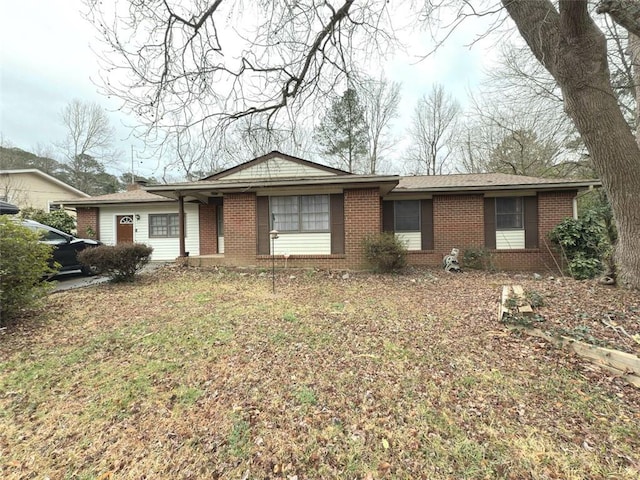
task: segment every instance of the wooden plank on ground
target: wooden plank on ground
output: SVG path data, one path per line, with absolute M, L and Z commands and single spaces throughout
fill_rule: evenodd
M 525 316 L 533 316 L 533 310 L 531 306 L 528 302 L 525 296 L 524 291 L 522 286 L 518 285 L 515 285 L 512 287 L 513 295 L 518 301 L 518 313 Z
M 507 286 L 503 286 L 502 292 L 500 308 L 498 313 L 500 322 L 503 319 L 505 315 L 518 316 L 533 316 L 534 312 L 533 309 L 526 299 L 524 292 L 523 287 L 519 285 Z
M 586 359 L 599 366 L 623 378 L 631 384 L 640 388 L 640 358 L 636 355 L 593 345 L 582 342 L 566 336 L 554 336 L 539 329 L 525 328 L 514 326 L 511 329 L 516 329 L 524 332 L 530 335 L 545 339 L 559 348 L 566 348 L 574 352 L 581 357 Z

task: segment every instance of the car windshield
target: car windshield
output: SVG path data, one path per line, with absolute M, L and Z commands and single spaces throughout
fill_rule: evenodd
M 67 237 L 54 231 L 50 230 L 39 225 L 25 224 L 26 227 L 36 232 L 40 237 L 41 241 L 52 244 L 56 244 L 65 243 L 69 240 Z

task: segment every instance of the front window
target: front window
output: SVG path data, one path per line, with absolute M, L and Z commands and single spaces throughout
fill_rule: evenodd
M 309 195 L 307 196 L 293 196 L 271 197 L 271 202 L 272 228 L 282 232 L 316 232 L 329 231 L 329 195 Z
M 496 227 L 498 230 L 507 229 L 524 229 L 523 208 L 523 197 L 501 197 L 496 199 Z
M 176 212 L 171 214 L 149 214 L 149 237 L 165 237 L 170 238 L 179 237 L 179 216 Z M 186 223 L 186 215 L 185 217 L 185 225 Z
M 223 210 L 223 206 L 221 205 L 217 207 L 217 228 L 218 236 L 222 237 L 223 235 L 224 237 L 224 223 Z
M 394 202 L 394 230 L 397 232 L 411 232 L 420 231 L 420 200 L 398 200 Z

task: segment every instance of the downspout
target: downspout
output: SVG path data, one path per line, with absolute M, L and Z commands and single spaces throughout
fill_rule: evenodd
M 178 193 L 178 198 L 179 210 L 178 214 L 179 226 L 179 257 L 186 257 L 185 238 L 185 221 L 184 202 L 184 198 L 181 193 Z

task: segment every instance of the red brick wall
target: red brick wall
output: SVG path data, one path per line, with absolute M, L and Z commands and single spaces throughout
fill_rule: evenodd
M 440 266 L 444 255 L 448 254 L 453 247 L 460 249 L 461 255 L 466 247 L 484 248 L 484 204 L 482 195 L 438 195 L 433 197 L 434 217 L 434 252 L 409 252 L 408 260 L 410 265 Z M 550 192 L 538 194 L 538 222 L 539 248 L 524 250 L 490 250 L 495 269 L 504 270 L 536 271 L 557 274 L 558 270 L 556 263 L 560 264 L 559 255 L 549 252 L 553 250 L 547 238 L 548 232 L 565 218 L 573 216 L 573 200 L 576 194 L 575 190 L 567 192 Z
M 409 265 L 432 266 L 440 267 L 444 256 L 450 253 L 452 248 L 462 249 L 468 245 L 480 246 L 484 245 L 484 198 L 481 194 L 473 195 L 433 195 L 433 204 L 434 251 L 410 251 L 408 257 Z
M 82 237 L 100 239 L 99 224 L 99 208 L 95 207 L 79 207 L 76 209 L 77 219 L 77 236 Z M 93 230 L 94 234 L 90 235 L 87 229 Z
M 484 195 L 440 195 L 433 197 L 434 223 L 434 250 L 441 260 L 443 256 L 450 253 L 451 249 L 469 245 L 484 245 Z
M 507 270 L 537 271 L 542 273 L 555 274 L 559 273 L 558 267 L 561 263 L 561 257 L 554 250 L 547 237 L 549 232 L 564 219 L 573 216 L 573 200 L 576 195 L 577 191 L 568 191 L 566 192 L 542 192 L 538 194 L 538 248 L 527 250 L 496 250 L 492 251 L 494 265 L 498 269 Z
M 256 196 L 254 193 L 233 193 L 224 196 L 224 213 L 225 243 L 224 247 L 225 253 L 225 259 L 229 260 L 228 264 L 243 265 L 255 265 L 257 246 L 257 224 L 256 217 L 257 213 Z
M 434 251 L 409 252 L 409 264 L 440 267 L 444 255 L 448 254 L 453 247 L 459 248 L 462 254 L 466 247 L 484 248 L 484 200 L 481 194 L 465 195 L 437 195 L 433 196 L 434 228 Z M 345 255 L 314 255 L 292 256 L 285 262 L 288 267 L 312 267 L 334 269 L 359 269 L 365 267 L 362 252 L 362 240 L 367 234 L 381 232 L 381 207 L 378 189 L 355 189 L 344 191 L 345 231 Z M 495 267 L 502 270 L 533 270 L 545 273 L 557 272 L 554 259 L 547 247 L 549 243 L 546 238 L 549 231 L 563 219 L 573 215 L 573 201 L 576 191 L 543 193 L 538 194 L 539 248 L 527 250 L 492 250 L 491 254 Z M 270 267 L 272 259 L 267 255 L 256 256 L 256 199 L 254 194 L 225 194 L 225 256 L 217 262 L 229 265 L 254 265 Z M 285 265 L 284 257 L 276 257 L 276 265 L 279 269 Z M 201 253 L 205 252 L 201 231 Z M 216 216 L 211 215 L 214 229 Z M 201 230 L 204 225 L 201 209 Z
M 375 234 L 381 232 L 381 206 L 379 188 L 371 188 L 369 189 L 362 189 L 344 190 L 344 197 L 345 233 L 345 242 L 346 264 L 347 268 L 365 268 L 362 243 L 365 237 L 370 234 Z
M 362 253 L 362 241 L 367 234 L 381 232 L 381 213 L 379 189 L 364 189 L 344 190 L 345 234 L 345 255 L 301 255 L 291 256 L 286 262 L 288 267 L 312 267 L 332 269 L 353 269 L 364 268 L 364 261 Z M 228 265 L 255 265 L 267 267 L 271 266 L 272 257 L 268 255 L 256 255 L 257 248 L 256 213 L 256 198 L 254 194 L 232 194 L 224 196 L 225 218 L 225 251 L 224 258 L 215 261 Z M 279 268 L 285 265 L 284 257 L 276 257 L 276 263 Z M 204 244 L 201 232 L 201 252 L 204 256 Z M 201 229 L 204 225 L 201 212 Z
M 200 255 L 209 255 L 217 253 L 217 215 L 216 217 L 217 209 L 216 205 L 207 205 L 199 204 L 199 229 Z

